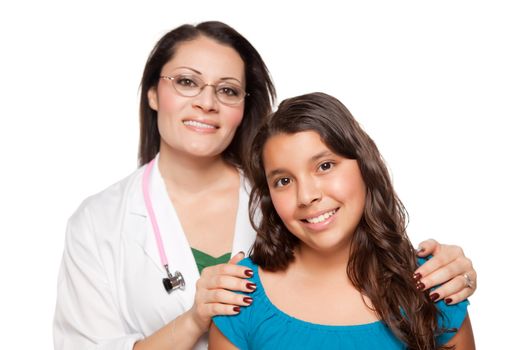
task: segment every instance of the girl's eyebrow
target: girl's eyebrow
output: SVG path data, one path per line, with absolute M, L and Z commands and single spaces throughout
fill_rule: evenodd
M 324 157 L 333 155 L 333 153 L 332 152 L 328 150 L 324 150 L 316 154 L 310 158 L 310 162 L 314 162 L 320 160 L 318 159 L 324 158 Z
M 330 151 L 328 150 L 324 150 L 312 156 L 309 161 L 310 162 L 312 163 L 317 161 L 322 158 L 333 155 L 334 154 Z M 286 173 L 286 169 L 278 168 L 273 170 L 266 174 L 266 179 L 270 179 L 275 176 L 284 173 Z
M 266 179 L 268 180 L 276 176 L 277 175 L 287 172 L 283 169 L 277 168 L 279 169 L 275 169 L 266 174 Z

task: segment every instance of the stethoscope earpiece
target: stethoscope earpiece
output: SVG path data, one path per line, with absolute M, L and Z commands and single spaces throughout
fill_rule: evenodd
M 168 278 L 164 278 L 162 281 L 165 289 L 168 294 L 170 293 L 174 290 L 179 289 L 184 290 L 185 284 L 184 278 L 183 278 L 182 274 L 178 271 L 176 271 L 174 276 L 169 273 Z

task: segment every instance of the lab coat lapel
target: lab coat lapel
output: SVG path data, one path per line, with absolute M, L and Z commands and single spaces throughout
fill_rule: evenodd
M 182 300 L 185 309 L 189 309 L 193 304 L 195 292 L 195 284 L 199 276 L 198 270 L 190 248 L 175 210 L 170 200 L 163 180 L 158 169 L 157 161 L 158 155 L 151 173 L 150 182 L 150 195 L 153 207 L 157 220 L 170 270 L 172 274 L 176 271 L 180 271 L 185 279 L 185 289 L 178 294 Z M 143 217 L 145 223 L 143 232 L 137 232 L 136 241 L 143 249 L 146 254 L 159 270 L 163 278 L 167 275 L 162 263 L 156 241 L 154 232 L 146 210 L 141 186 L 144 167 L 140 173 L 140 179 L 134 188 L 135 190 L 131 197 L 130 210 L 131 215 Z
M 130 194 L 129 214 L 131 215 L 129 226 L 133 224 L 133 238 L 139 246 L 141 246 L 146 254 L 162 274 L 165 275 L 165 270 L 161 262 L 152 226 L 149 220 L 144 200 L 142 189 L 142 181 L 145 165 L 139 170 L 138 175 L 133 184 Z M 137 217 L 141 219 L 137 221 Z
M 164 181 L 161 176 L 158 166 L 157 160 L 151 174 L 151 194 L 152 204 L 157 218 L 160 231 L 164 245 L 164 248 L 172 274 L 176 271 L 181 272 L 185 281 L 185 291 L 181 293 L 185 307 L 189 309 L 193 304 L 195 292 L 195 286 L 197 281 L 200 276 L 190 247 L 177 214 L 169 197 Z M 158 260 L 160 264 L 160 257 L 157 251 Z

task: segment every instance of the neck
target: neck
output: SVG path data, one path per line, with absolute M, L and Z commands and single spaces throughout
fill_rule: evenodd
M 311 248 L 304 244 L 300 244 L 296 249 L 294 253 L 295 257 L 294 264 L 300 269 L 311 275 L 322 276 L 343 276 L 347 280 L 346 270 L 349 258 L 349 249 L 341 249 L 338 251 L 320 252 Z
M 220 155 L 212 157 L 196 157 L 170 151 L 161 145 L 158 164 L 161 175 L 168 187 L 171 187 L 179 191 L 195 194 L 208 191 L 218 186 L 231 177 L 226 175 L 232 175 L 237 173 L 236 169 L 225 161 Z

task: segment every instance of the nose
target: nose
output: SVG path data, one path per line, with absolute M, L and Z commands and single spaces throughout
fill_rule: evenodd
M 201 109 L 207 112 L 214 111 L 218 111 L 218 103 L 217 98 L 215 94 L 215 87 L 209 84 L 203 86 L 201 91 L 194 99 L 193 106 Z
M 322 191 L 318 183 L 315 178 L 308 177 L 302 179 L 298 181 L 297 188 L 297 203 L 299 207 L 306 207 L 321 200 L 322 198 Z

